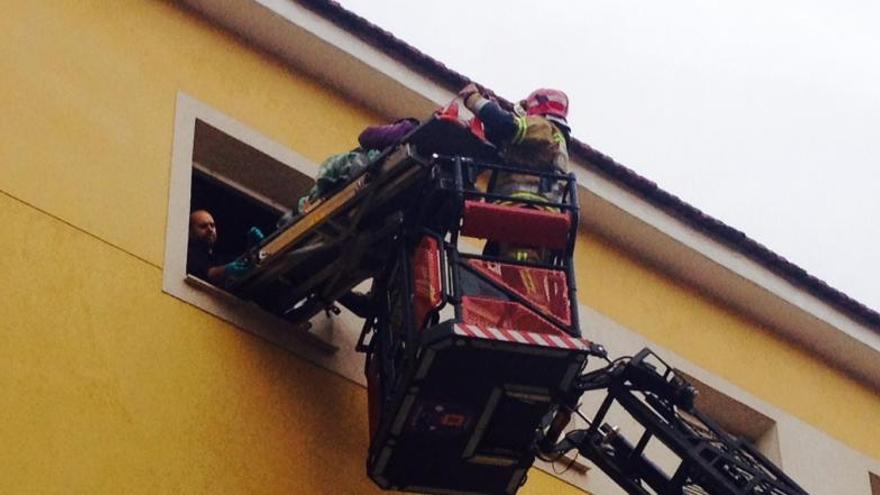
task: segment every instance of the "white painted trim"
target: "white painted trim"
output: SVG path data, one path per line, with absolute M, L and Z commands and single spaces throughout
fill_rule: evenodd
M 789 282 L 743 254 L 707 236 L 584 166 L 575 166 L 579 183 L 588 185 L 581 188 L 582 219 L 588 228 L 595 230 L 659 269 L 687 282 L 794 342 L 809 349 L 838 367 L 880 389 L 880 333 L 851 318 L 836 308 Z
M 312 328 L 307 331 L 294 327 L 289 323 L 265 312 L 252 303 L 238 298 L 212 285 L 186 274 L 186 258 L 189 224 L 191 183 L 196 119 L 200 120 L 280 162 L 312 177 L 317 173 L 317 167 L 302 156 L 273 141 L 213 108 L 181 92 L 177 97 L 170 177 L 169 203 L 163 273 L 163 290 L 173 296 L 193 305 L 242 329 L 346 377 L 362 375 L 363 360 L 360 356 L 355 357 L 346 352 L 335 352 L 340 349 L 354 350 L 359 328 L 354 322 L 345 323 L 321 317 L 314 318 Z

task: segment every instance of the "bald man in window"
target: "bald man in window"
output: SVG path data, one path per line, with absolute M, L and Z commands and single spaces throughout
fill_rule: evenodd
M 243 276 L 249 268 L 241 261 L 235 261 L 225 264 L 220 263 L 214 250 L 214 246 L 218 237 L 218 231 L 213 217 L 207 210 L 201 209 L 192 212 L 190 217 L 189 240 L 187 254 L 187 273 L 208 281 L 216 285 L 222 284 L 227 278 Z

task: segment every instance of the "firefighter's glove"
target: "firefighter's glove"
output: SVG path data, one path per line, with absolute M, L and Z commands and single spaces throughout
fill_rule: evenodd
M 464 101 L 469 97 L 475 94 L 480 94 L 480 91 L 478 87 L 475 83 L 470 83 L 458 92 L 458 96 Z

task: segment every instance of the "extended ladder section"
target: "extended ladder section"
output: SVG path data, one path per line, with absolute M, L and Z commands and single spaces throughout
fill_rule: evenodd
M 570 431 L 558 444 L 543 449 L 550 454 L 576 450 L 592 461 L 631 495 L 666 495 L 699 494 L 722 495 L 806 495 L 805 491 L 747 442 L 728 434 L 717 424 L 694 407 L 695 390 L 649 349 L 645 349 L 633 357 L 615 361 L 607 367 L 582 375 L 574 383 L 575 404 L 581 392 L 606 392 L 587 429 Z M 632 439 L 605 421 L 612 406 L 619 406 L 643 428 L 642 434 Z M 653 441 L 661 442 L 671 454 L 657 459 L 659 449 L 648 448 Z

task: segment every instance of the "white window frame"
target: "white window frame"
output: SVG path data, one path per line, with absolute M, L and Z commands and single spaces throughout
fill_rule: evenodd
M 717 423 L 729 433 L 740 436 L 751 443 L 753 447 L 777 466 L 782 467 L 782 460 L 777 423 L 776 419 L 766 415 L 742 401 L 709 384 L 683 371 L 677 371 L 698 391 L 697 406 L 704 413 L 708 414 Z
M 243 300 L 213 285 L 186 273 L 186 258 L 188 239 L 193 164 L 193 155 L 196 121 L 200 120 L 237 140 L 310 177 L 314 177 L 318 169 L 317 165 L 293 151 L 187 94 L 180 92 L 177 97 L 170 177 L 169 199 L 163 277 L 163 291 L 226 321 L 241 329 L 352 378 L 362 376 L 362 365 L 360 359 L 345 359 L 334 355 L 340 347 L 349 347 L 349 340 L 357 339 L 357 331 L 351 332 L 356 322 L 338 322 L 346 318 L 327 319 L 319 316 L 312 320 L 312 328 L 306 330 L 268 313 L 251 302 Z

